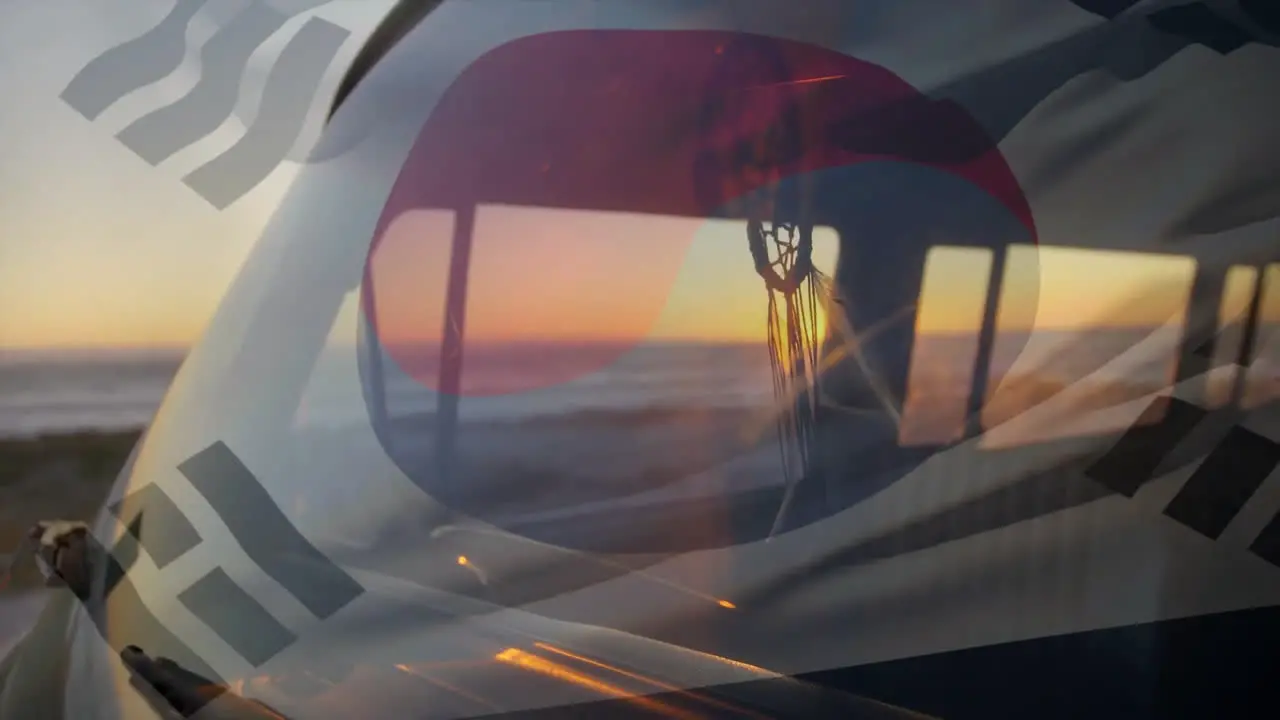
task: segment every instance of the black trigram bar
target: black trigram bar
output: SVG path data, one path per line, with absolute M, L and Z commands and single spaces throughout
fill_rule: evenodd
M 259 666 L 292 644 L 296 637 L 220 568 L 216 568 L 178 595 L 178 600 L 246 660 L 255 666 Z
M 1280 462 L 1280 446 L 1271 440 L 1239 426 L 1235 426 L 1206 458 L 1164 511 L 1166 515 L 1210 538 L 1216 539 L 1259 488 L 1262 483 Z
M 254 475 L 225 444 L 219 441 L 182 463 L 178 468 L 209 503 L 250 558 L 319 618 L 326 618 L 359 597 L 365 591 L 362 586 L 312 545 L 289 521 Z
M 1275 566 L 1280 567 L 1280 513 L 1278 513 L 1259 534 L 1250 547 L 1251 552 Z
M 1205 2 L 1184 4 L 1164 8 L 1150 14 L 1146 20 L 1157 29 L 1211 49 L 1221 54 L 1228 54 L 1256 41 L 1248 32 L 1218 15 Z
M 241 78 L 251 55 L 289 21 L 289 16 L 262 2 L 252 2 L 216 32 L 201 49 L 202 64 L 200 78 L 184 97 L 137 119 L 118 133 L 117 138 L 150 164 L 156 165 L 213 133 L 231 116 L 235 108 Z
M 1116 17 L 1136 4 L 1140 0 L 1072 0 L 1073 4 L 1089 12 L 1111 19 Z
M 104 575 L 103 588 L 100 597 L 109 599 L 128 573 L 136 563 L 141 542 L 137 539 L 142 536 L 142 526 L 143 516 L 140 512 L 130 523 L 127 529 L 127 533 L 118 539 L 109 554 L 101 553 L 107 560 Z M 94 547 L 98 547 L 96 540 L 92 540 Z
M 257 115 L 240 140 L 233 146 L 186 177 L 184 182 L 219 209 L 225 208 L 265 180 L 285 159 L 302 132 L 312 100 L 317 94 L 325 73 L 350 33 L 345 29 L 313 17 L 288 43 L 274 64 L 268 76 Z
M 103 558 L 106 565 L 106 582 L 102 591 L 85 600 L 86 610 L 105 642 L 117 653 L 131 645 L 143 645 L 149 653 L 168 658 L 216 682 L 223 682 L 222 678 L 194 651 L 174 634 L 147 607 L 128 575 L 135 558 L 138 543 L 134 536 L 138 529 L 136 521 L 130 532 L 110 552 L 106 552 L 91 535 L 88 539 L 93 556 Z
M 1157 398 L 1145 409 L 1142 415 L 1111 449 L 1086 470 L 1085 475 L 1126 497 L 1133 497 L 1140 487 L 1153 478 L 1162 461 L 1167 457 L 1171 449 L 1187 437 L 1197 424 L 1208 414 L 1206 410 L 1177 398 Z
M 109 507 L 110 512 L 123 522 L 132 524 L 145 515 L 147 532 L 142 533 L 140 528 L 129 527 L 130 532 L 159 568 L 164 567 L 202 542 L 198 532 L 174 502 L 158 485 L 150 484 Z
M 69 105 L 88 119 L 93 120 L 120 99 L 134 91 L 162 80 L 180 67 L 187 50 L 184 39 L 188 24 L 208 0 L 179 0 L 166 17 L 157 25 L 143 35 L 108 50 L 96 58 L 78 73 L 62 93 L 61 98 Z

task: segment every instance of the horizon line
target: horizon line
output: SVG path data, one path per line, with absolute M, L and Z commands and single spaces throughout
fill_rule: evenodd
M 592 345 L 596 346 L 658 344 L 707 345 L 749 345 L 765 342 L 765 338 L 708 338 L 671 337 L 667 338 L 620 339 L 616 338 L 586 338 L 576 339 L 558 338 L 543 340 L 521 338 L 510 340 L 480 338 L 469 340 L 473 345 Z M 57 343 L 45 345 L 0 345 L 0 353 L 118 351 L 155 352 L 188 352 L 201 343 L 196 341 L 191 343 L 123 344 L 87 344 Z M 1087 327 L 1062 325 L 1006 329 L 998 331 L 1025 333 L 1037 332 L 1074 333 L 1140 331 L 1152 331 L 1166 326 L 1162 324 L 1118 324 Z M 920 334 L 930 337 L 973 336 L 979 331 L 975 328 L 971 330 L 958 329 L 930 330 Z M 409 341 L 404 343 L 383 342 L 385 344 L 431 345 L 435 343 Z M 330 343 L 330 346 L 355 346 L 352 342 Z M 1264 321 L 1260 325 L 1280 325 L 1280 321 Z

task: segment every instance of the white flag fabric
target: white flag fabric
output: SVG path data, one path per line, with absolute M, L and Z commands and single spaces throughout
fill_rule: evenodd
M 120 556 L 105 609 L 78 617 L 75 683 L 124 696 L 125 674 L 112 655 L 128 644 L 177 661 L 301 719 L 421 711 L 425 717 L 470 717 L 801 675 L 908 710 L 953 717 L 1012 714 L 1161 716 L 1174 696 L 1196 703 L 1234 682 L 1238 698 L 1259 698 L 1256 628 L 1273 627 L 1280 598 L 1280 432 L 1274 412 L 1280 195 L 1280 101 L 1271 89 L 1280 66 L 1280 22 L 1264 3 L 1009 0 L 972 6 L 938 0 L 887 2 L 456 2 L 400 11 L 397 38 L 343 101 L 209 328 L 181 372 L 95 531 Z M 67 690 L 74 718 L 115 717 L 89 693 Z M 763 264 L 748 251 L 751 222 L 772 229 Z M 1170 687 L 1169 666 L 1199 675 Z M 785 276 L 767 290 L 766 266 Z

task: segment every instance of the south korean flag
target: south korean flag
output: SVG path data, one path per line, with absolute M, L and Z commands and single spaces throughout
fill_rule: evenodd
M 1224 711 L 1266 701 L 1280 588 L 1280 511 L 1274 369 L 1280 160 L 1277 20 L 1269 5 L 1247 2 L 994 2 L 977 11 L 949 2 L 505 2 L 456 1 L 397 8 L 355 65 L 312 163 L 302 172 L 174 386 L 93 532 L 112 557 L 94 581 L 102 601 L 76 614 L 67 682 L 69 717 L 147 717 L 121 652 L 133 645 L 289 717 L 471 717 L 591 703 L 605 717 L 624 708 L 680 718 L 922 712 L 942 716 L 1165 716 L 1175 704 Z M 754 227 L 771 244 L 756 258 Z

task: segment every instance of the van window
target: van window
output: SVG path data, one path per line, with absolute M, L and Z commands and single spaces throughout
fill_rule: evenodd
M 1266 267 L 1261 279 L 1263 283 L 1254 348 L 1248 367 L 1242 403 L 1246 409 L 1255 408 L 1280 398 L 1280 323 L 1280 264 L 1272 264 Z
M 1238 362 L 1244 339 L 1249 310 L 1260 276 L 1256 268 L 1248 266 L 1235 266 L 1230 268 L 1225 278 L 1223 295 L 1219 306 L 1218 323 L 1218 333 L 1215 340 L 1211 367 L 1206 379 L 1206 402 L 1209 407 L 1220 407 L 1230 402 L 1239 372 Z
M 996 320 L 997 330 L 982 417 L 986 446 L 1013 445 L 1120 430 L 1138 421 L 1152 396 L 1164 392 L 1173 380 L 1195 265 L 1192 259 L 1180 256 L 1026 245 L 1009 248 Z M 1148 414 L 1142 420 L 1157 421 L 1160 414 Z
M 910 371 L 898 440 L 903 445 L 933 445 L 951 443 L 963 437 L 966 417 L 993 259 L 990 249 L 939 246 L 930 250 L 925 266 L 922 289 L 919 297 Z

